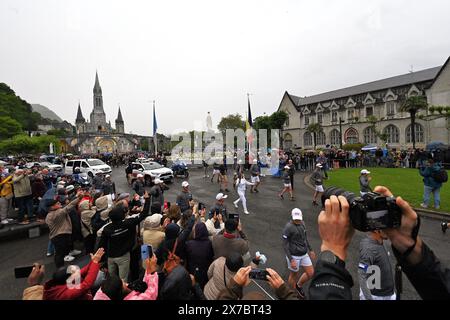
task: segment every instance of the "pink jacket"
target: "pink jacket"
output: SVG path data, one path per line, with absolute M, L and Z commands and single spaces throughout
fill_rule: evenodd
M 143 281 L 147 283 L 148 288 L 144 293 L 140 293 L 136 291 L 133 291 L 126 296 L 123 300 L 156 300 L 158 293 L 158 275 L 156 272 L 153 274 L 145 274 Z M 102 292 L 101 287 L 95 295 L 94 300 L 111 300 L 106 294 Z
M 143 280 L 147 285 L 148 286 L 147 290 L 143 293 L 137 292 L 138 291 L 133 291 L 127 295 L 124 299 L 125 300 L 156 300 L 156 299 L 158 295 L 158 275 L 156 271 L 154 274 L 148 274 L 146 273 Z

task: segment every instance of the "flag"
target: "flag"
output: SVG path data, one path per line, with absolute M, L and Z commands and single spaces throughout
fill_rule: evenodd
M 157 127 L 158 129 L 157 124 L 155 108 L 155 101 L 153 101 L 153 137 L 155 148 L 155 156 L 157 153 Z
M 253 160 L 253 157 L 250 151 L 250 148 L 253 142 L 253 135 L 252 130 L 253 124 L 251 112 L 250 102 L 249 98 L 249 94 L 247 94 L 248 98 L 248 111 L 246 125 L 246 133 L 248 146 L 249 158 L 250 164 Z

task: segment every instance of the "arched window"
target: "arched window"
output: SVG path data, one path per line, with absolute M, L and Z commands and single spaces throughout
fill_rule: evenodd
M 424 141 L 424 130 L 422 125 L 418 123 L 415 123 L 415 142 L 423 143 Z M 412 143 L 412 127 L 410 124 L 406 129 L 406 143 Z
M 345 133 L 345 136 L 344 134 L 346 144 L 354 144 L 358 143 L 359 139 L 359 136 L 357 130 L 353 128 L 349 128 Z
M 377 143 L 377 136 L 375 131 L 373 127 L 371 126 L 366 128 L 365 128 L 363 132 L 364 138 L 364 143 L 367 144 L 372 144 Z
M 384 134 L 388 135 L 387 136 L 387 143 L 399 143 L 399 131 L 397 127 L 393 125 L 388 125 L 384 130 Z
M 303 138 L 304 142 L 304 146 L 312 146 L 313 142 L 312 141 L 312 134 L 308 132 L 306 132 L 305 134 L 304 132 Z
M 316 141 L 317 145 L 326 145 L 326 136 L 324 132 L 322 131 L 317 134 Z
M 330 141 L 331 145 L 340 145 L 340 133 L 337 129 L 333 129 L 330 133 Z
M 292 138 L 291 134 L 287 133 L 284 137 L 283 146 L 285 150 L 288 150 L 292 148 Z

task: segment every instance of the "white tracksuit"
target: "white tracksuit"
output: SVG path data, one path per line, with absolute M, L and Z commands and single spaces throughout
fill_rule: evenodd
M 245 214 L 246 213 L 248 212 L 246 202 L 245 194 L 247 185 L 253 185 L 255 184 L 248 181 L 244 178 L 241 179 L 236 181 L 237 191 L 239 195 L 239 199 L 238 199 L 233 203 L 237 205 L 239 201 L 243 201 L 242 202 Z

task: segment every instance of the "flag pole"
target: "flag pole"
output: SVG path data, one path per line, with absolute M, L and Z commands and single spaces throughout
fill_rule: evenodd
M 156 117 L 155 104 L 155 100 L 153 100 L 153 136 L 155 152 L 155 157 L 156 157 L 158 153 L 158 149 L 157 132 L 157 124 Z

